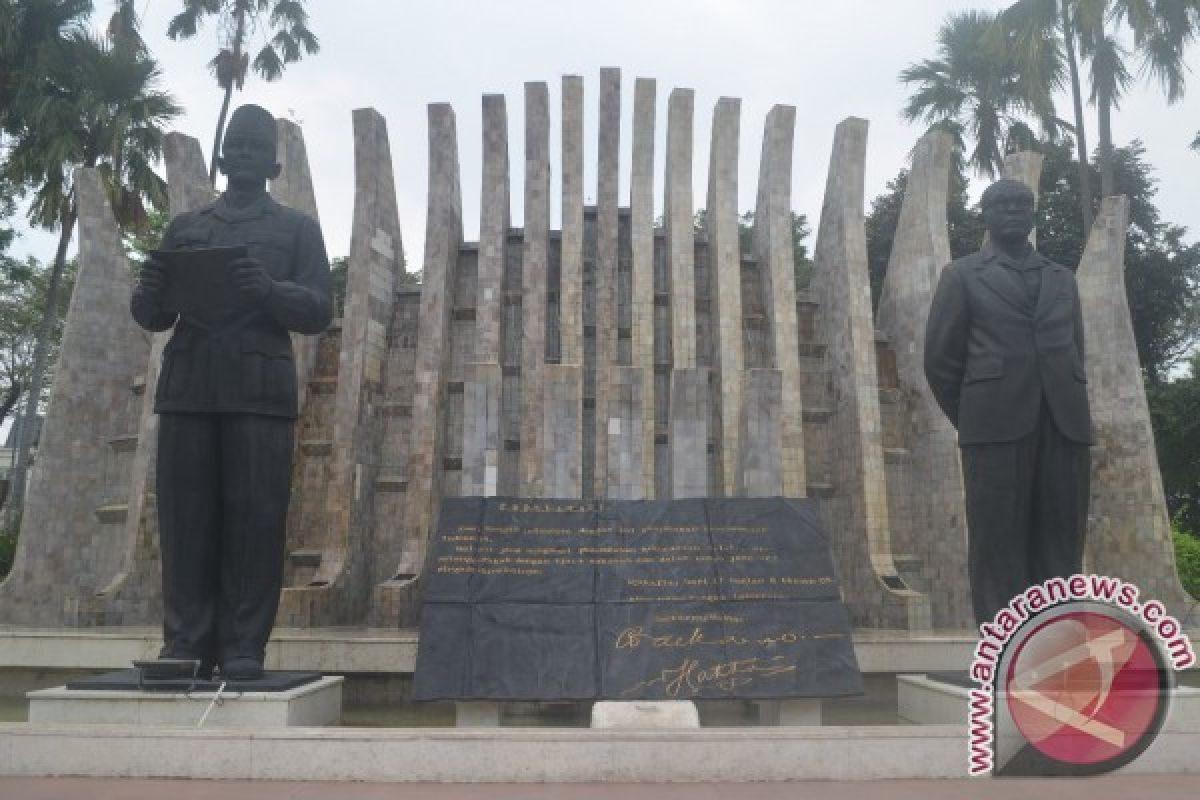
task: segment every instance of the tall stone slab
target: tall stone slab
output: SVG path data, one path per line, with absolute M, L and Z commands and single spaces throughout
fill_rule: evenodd
M 545 412 L 543 378 L 546 344 L 547 279 L 549 268 L 550 166 L 549 141 L 550 129 L 548 87 L 542 81 L 525 84 L 525 212 L 522 273 L 521 414 L 519 466 L 521 497 L 544 497 L 544 446 Z
M 1093 426 L 1091 491 L 1085 561 L 1085 570 L 1119 577 L 1138 586 L 1145 600 L 1158 599 L 1185 625 L 1197 625 L 1196 604 L 1181 586 L 1176 569 L 1171 532 L 1148 407 L 1127 300 L 1124 276 L 1124 255 L 1130 203 L 1125 195 L 1105 198 L 1098 213 L 1076 275 L 1084 318 L 1088 394 Z
M 744 363 L 737 178 L 740 117 L 740 99 L 719 98 L 714 110 L 711 139 L 706 225 L 709 257 L 709 305 L 712 317 L 712 353 L 720 429 L 717 437 L 720 469 L 720 485 L 725 496 L 737 495 L 736 476 L 740 455 L 741 398 Z
M 892 540 L 897 552 L 906 556 L 914 587 L 928 593 L 932 606 L 933 624 L 938 627 L 971 627 L 973 622 L 966 566 L 966 519 L 956 431 L 935 402 L 924 375 L 924 335 L 933 291 L 941 270 L 951 260 L 946 213 L 953 140 L 948 135 L 936 131 L 926 134 L 916 146 L 878 311 L 878 325 L 894 351 L 899 392 L 900 414 L 905 421 L 904 437 L 889 454 L 888 485 L 890 500 L 899 513 L 893 515 Z
M 675 88 L 669 96 L 664 189 L 664 221 L 670 291 L 672 364 L 668 419 L 668 483 L 673 498 L 703 497 L 708 495 L 709 385 L 709 368 L 698 366 L 695 302 L 695 248 L 693 218 L 693 200 L 694 90 Z
M 833 495 L 830 499 L 834 552 L 838 562 L 847 602 L 856 624 L 890 628 L 929 627 L 927 608 L 921 596 L 907 588 L 894 566 L 890 536 L 875 355 L 875 342 L 867 268 L 864 217 L 864 181 L 867 121 L 849 117 L 836 128 L 818 234 L 812 291 L 821 304 L 820 321 L 831 372 L 831 431 Z
M 130 557 L 116 577 L 89 602 L 80 599 L 76 621 L 84 623 L 90 618 L 108 624 L 157 624 L 161 619 L 161 578 L 155 477 L 159 418 L 154 412 L 154 388 L 157 384 L 163 350 L 172 333 L 167 331 L 150 335 L 150 348 L 142 376 L 134 380 L 138 399 L 134 426 L 137 432 L 126 492 L 125 537 L 135 543 Z M 213 202 L 214 195 L 200 144 L 192 137 L 173 132 L 164 136 L 164 163 L 167 175 L 168 203 L 171 217 Z
M 562 129 L 561 134 L 561 210 L 562 218 L 559 281 L 559 363 L 544 365 L 544 492 L 547 497 L 577 498 L 583 495 L 583 372 L 584 366 L 583 327 L 583 233 L 584 173 L 583 82 L 580 76 L 563 76 L 561 92 Z
M 277 202 L 303 212 L 319 222 L 319 214 L 301 126 L 290 120 L 276 118 L 277 140 L 277 157 L 281 167 L 280 175 L 270 182 L 270 193 Z M 308 383 L 316 361 L 318 337 L 295 333 L 291 335 L 298 378 L 299 408 L 303 408 L 307 395 Z
M 694 90 L 677 88 L 671 92 L 668 102 L 668 121 L 666 145 L 664 220 L 670 286 L 672 322 L 672 360 L 674 369 L 687 369 L 696 367 L 695 268 L 695 254 L 693 216 L 693 148 Z
M 793 106 L 775 105 L 767 115 L 764 131 L 753 236 L 754 251 L 762 274 L 764 299 L 770 330 L 771 364 L 780 371 L 779 460 L 781 472 L 779 493 L 789 497 L 802 497 L 807 495 L 804 447 L 802 379 L 796 343 L 798 339 L 794 248 L 791 218 L 791 182 L 794 132 L 796 111 Z M 753 449 L 751 444 L 743 443 L 743 453 Z
M 506 105 L 504 95 L 484 95 L 483 100 L 483 155 L 478 275 L 474 305 L 476 332 L 474 363 L 468 364 L 464 372 L 463 417 L 463 466 L 462 493 L 466 496 L 493 496 L 497 493 L 501 445 L 501 404 L 503 377 L 500 361 L 503 302 L 503 280 L 510 220 L 510 170 Z
M 739 422 L 741 447 L 737 464 L 736 483 L 738 497 L 768 497 L 784 495 L 783 443 L 781 435 L 784 425 L 783 417 L 787 410 L 783 402 L 783 370 L 758 368 L 746 370 L 743 374 L 741 418 Z
M 306 582 L 284 588 L 279 615 L 279 623 L 308 626 L 345 624 L 362 619 L 367 601 L 368 537 L 375 470 L 374 443 L 370 420 L 372 400 L 379 394 L 387 351 L 387 328 L 392 317 L 399 277 L 404 270 L 402 241 L 386 121 L 376 109 L 364 108 L 353 111 L 355 170 L 355 198 L 328 463 L 323 507 L 318 519 L 325 529 L 307 532 L 306 547 L 320 551 L 320 564 Z
M 411 590 L 404 576 L 421 574 L 429 536 L 436 523 L 437 509 L 442 493 L 444 427 L 440 422 L 445 402 L 452 306 L 454 269 L 462 239 L 461 191 L 455 116 L 449 104 L 437 103 L 428 106 L 429 142 L 429 171 L 426 230 L 414 380 L 412 441 L 409 453 L 403 553 L 394 578 L 382 584 L 373 599 L 372 622 L 395 625 Z
M 656 84 L 653 79 L 639 78 L 635 81 L 632 145 L 632 169 L 630 197 L 631 255 L 631 367 L 639 372 L 641 403 L 637 424 L 642 440 L 636 445 L 642 457 L 636 466 L 641 476 L 637 498 L 653 498 L 655 491 L 654 454 L 655 418 L 654 375 L 655 357 L 654 328 L 654 223 L 653 190 Z
M 508 125 L 505 96 L 496 94 L 484 95 L 482 103 L 483 127 L 483 159 L 480 207 L 479 261 L 475 315 L 477 331 L 475 361 L 483 363 L 498 363 L 500 351 L 501 295 L 508 229 L 510 225 L 510 169 L 508 139 Z
M 583 249 L 584 223 L 584 90 L 582 76 L 563 76 L 561 90 L 561 105 L 562 121 L 561 140 L 562 160 L 560 304 L 560 362 L 565 365 L 582 365 L 584 360 L 583 333 Z
M 90 613 L 94 597 L 130 568 L 135 558 L 137 541 L 126 521 L 126 494 L 142 399 L 134 391 L 150 350 L 150 337 L 134 323 L 127 308 L 133 285 L 121 240 L 101 179 L 96 170 L 77 170 L 74 182 L 79 212 L 79 269 L 66 318 L 61 348 L 36 460 L 31 469 L 15 563 L 7 579 L 0 586 L 0 617 L 5 623 L 45 625 L 105 623 Z
M 644 395 L 653 389 L 645 383 L 646 371 L 633 367 L 618 366 L 609 369 L 610 390 L 608 424 L 606 432 L 608 440 L 608 497 L 618 499 L 642 499 L 646 497 L 644 464 L 647 458 L 644 413 Z
M 607 497 L 609 427 L 610 369 L 618 364 L 618 208 L 620 117 L 620 70 L 613 68 L 603 68 L 600 74 L 599 102 L 595 287 L 595 378 L 594 400 L 595 420 L 593 490 L 595 497 Z

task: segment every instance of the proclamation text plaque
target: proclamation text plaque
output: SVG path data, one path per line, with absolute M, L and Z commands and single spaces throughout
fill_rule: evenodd
M 428 565 L 414 691 L 416 700 L 610 700 L 826 697 L 861 693 L 862 683 L 824 529 L 813 500 L 777 498 L 604 501 L 468 497 L 444 499 Z

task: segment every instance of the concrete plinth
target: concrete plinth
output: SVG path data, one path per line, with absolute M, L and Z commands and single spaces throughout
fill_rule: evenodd
M 897 710 L 900 717 L 911 722 L 925 725 L 966 723 L 968 714 L 969 702 L 969 688 L 933 679 L 926 675 L 898 675 L 897 680 Z M 1163 727 L 1164 731 L 1195 730 L 1200 724 L 1200 689 L 1188 687 L 1178 687 L 1173 691 L 1167 717 Z
M 61 687 L 29 692 L 29 723 L 33 725 L 87 724 L 177 727 L 197 727 L 203 718 L 203 728 L 248 729 L 325 726 L 338 724 L 341 715 L 343 677 L 327 676 L 290 690 L 275 692 L 224 692 L 216 705 L 212 701 L 217 693 L 206 691 L 184 692 L 101 690 L 74 690 Z
M 770 701 L 760 701 L 756 703 L 759 709 L 759 721 L 761 725 L 779 726 L 822 725 L 822 701 L 818 698 L 793 698 L 784 700 Z
M 661 701 L 627 702 L 601 701 L 593 705 L 590 727 L 594 729 L 634 729 L 657 730 L 700 728 L 699 716 L 695 703 L 688 701 Z
M 501 704 L 495 702 L 479 701 L 472 702 L 455 702 L 455 726 L 461 728 L 476 728 L 480 727 L 491 728 L 499 727 L 501 712 Z

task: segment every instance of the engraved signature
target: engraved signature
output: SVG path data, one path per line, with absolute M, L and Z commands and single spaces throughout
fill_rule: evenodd
M 746 645 L 751 643 L 751 639 L 733 634 L 729 634 L 717 639 L 708 639 L 701 627 L 694 627 L 690 634 L 654 634 L 646 632 L 642 626 L 633 626 L 621 630 L 615 640 L 615 649 L 636 649 L 646 643 L 654 649 L 673 648 L 685 648 L 704 645 Z M 778 644 L 795 644 L 806 636 L 792 631 L 785 631 L 772 635 L 765 635 L 752 641 L 761 646 L 770 646 Z
M 756 658 L 740 659 L 717 663 L 704 667 L 695 659 L 687 658 L 678 666 L 662 670 L 657 677 L 639 683 L 622 692 L 623 696 L 633 695 L 646 688 L 660 686 L 667 697 L 691 696 L 707 688 L 715 687 L 727 692 L 754 683 L 756 679 L 794 672 L 796 665 L 783 663 L 784 656 L 775 656 L 768 659 Z

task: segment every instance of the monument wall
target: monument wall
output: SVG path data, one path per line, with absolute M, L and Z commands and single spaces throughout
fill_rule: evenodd
M 863 214 L 868 122 L 850 117 L 834 130 L 810 286 L 796 287 L 791 231 L 794 107 L 774 106 L 764 123 L 753 230 L 740 230 L 737 203 L 741 146 L 756 120 L 743 120 L 737 98 L 717 100 L 707 151 L 696 152 L 694 92 L 641 78 L 625 93 L 619 69 L 604 69 L 592 94 L 581 77 L 564 76 L 556 110 L 546 83 L 525 84 L 523 158 L 511 159 L 506 97 L 484 95 L 479 241 L 464 241 L 456 114 L 447 103 L 428 106 L 429 185 L 421 286 L 407 286 L 386 122 L 370 108 L 354 111 L 355 201 L 344 311 L 327 332 L 296 342 L 302 401 L 293 471 L 285 586 L 278 624 L 299 627 L 338 625 L 413 626 L 420 612 L 421 573 L 443 496 L 659 498 L 809 496 L 821 504 L 848 609 L 859 627 L 923 630 L 970 626 L 962 488 L 954 432 L 931 401 L 921 368 L 924 323 L 938 270 L 950 259 L 945 215 L 950 143 L 937 133 L 918 143 L 878 315 L 871 312 Z M 13 574 L 0 588 L 0 622 L 32 625 L 156 624 L 160 615 L 153 468 L 157 423 L 149 405 L 165 335 L 148 337 L 128 319 L 129 274 L 110 213 L 86 171 L 81 180 L 81 270 Z M 1135 577 L 1184 618 L 1190 603 L 1177 584 L 1137 363 L 1119 284 L 1121 208 L 1105 206 L 1079 273 L 1089 335 L 1089 385 L 1100 441 L 1094 471 L 1089 564 L 1116 572 L 1136 559 Z M 173 214 L 212 198 L 196 140 L 175 134 L 168 138 L 167 163 Z M 301 130 L 280 120 L 282 176 L 270 187 L 277 200 L 317 214 Z M 632 117 L 630 197 L 619 196 L 621 115 Z M 692 189 L 696 161 L 709 165 L 701 222 Z M 590 100 L 598 110 L 596 140 L 585 146 L 584 107 Z M 664 170 L 662 225 L 654 221 L 653 175 Z M 1020 157 L 1009 171 L 1036 185 L 1036 159 Z M 584 186 L 584 151 L 597 153 L 597 184 Z M 665 100 L 665 153 L 655 154 L 655 124 Z M 561 193 L 561 231 L 550 228 L 551 192 Z M 524 225 L 512 227 L 512 192 L 524 196 Z M 561 125 L 561 153 L 550 153 L 551 125 Z M 802 153 L 802 169 L 816 172 L 823 156 Z

